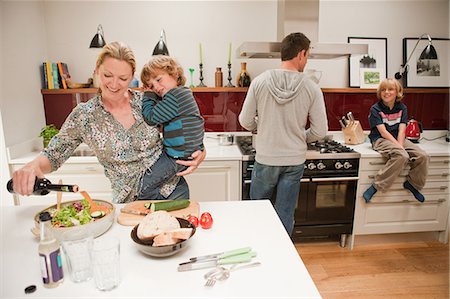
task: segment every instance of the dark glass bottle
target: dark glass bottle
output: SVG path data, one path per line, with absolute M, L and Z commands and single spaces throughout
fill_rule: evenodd
M 67 192 L 78 192 L 79 188 L 77 185 L 56 184 L 52 184 L 48 179 L 44 178 L 37 178 L 36 176 L 36 179 L 33 190 L 32 194 L 37 195 L 47 195 L 50 191 Z M 14 193 L 13 185 L 13 181 L 14 180 L 10 179 L 7 184 L 7 189 L 10 193 Z
M 238 74 L 237 76 L 236 83 L 238 87 L 249 87 L 251 82 L 251 79 L 249 74 L 246 68 L 247 64 L 246 62 L 241 62 L 241 69 Z

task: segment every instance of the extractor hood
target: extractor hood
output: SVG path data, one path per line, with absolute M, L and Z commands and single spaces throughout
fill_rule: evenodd
M 368 54 L 368 44 L 324 43 L 318 42 L 319 14 L 320 4 L 320 0 L 277 0 L 277 37 L 278 41 L 265 42 L 253 41 L 244 42 L 237 50 L 237 56 L 243 58 L 281 58 L 280 48 L 283 37 L 289 33 L 294 32 L 303 32 L 311 41 L 310 59 L 333 59 L 337 58 L 348 57 L 353 54 Z
M 344 57 L 354 54 L 368 54 L 368 44 L 351 44 L 329 43 L 317 43 L 315 44 L 311 44 L 310 59 L 332 59 Z M 280 50 L 281 42 L 244 42 L 237 50 L 238 57 L 245 58 L 264 58 L 268 59 L 273 58 L 280 58 L 281 56 Z

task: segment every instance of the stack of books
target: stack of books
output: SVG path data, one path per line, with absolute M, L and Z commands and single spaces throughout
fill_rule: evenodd
M 70 82 L 70 76 L 67 64 L 62 62 L 47 62 L 43 62 L 41 66 L 42 82 L 42 89 L 68 89 L 67 81 L 68 78 Z

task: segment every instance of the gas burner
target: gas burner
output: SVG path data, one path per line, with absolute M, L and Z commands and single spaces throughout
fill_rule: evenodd
M 354 150 L 333 140 L 328 140 L 330 141 L 318 141 L 308 144 L 308 150 L 318 151 L 319 152 L 323 154 L 328 153 L 349 153 L 354 152 Z

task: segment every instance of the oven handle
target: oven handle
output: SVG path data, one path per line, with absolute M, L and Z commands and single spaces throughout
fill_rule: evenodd
M 334 177 L 330 178 L 311 178 L 311 182 L 324 182 L 341 181 L 356 181 L 360 178 L 358 177 Z
M 244 180 L 244 182 L 243 180 L 244 184 L 250 184 L 251 182 L 251 180 Z

